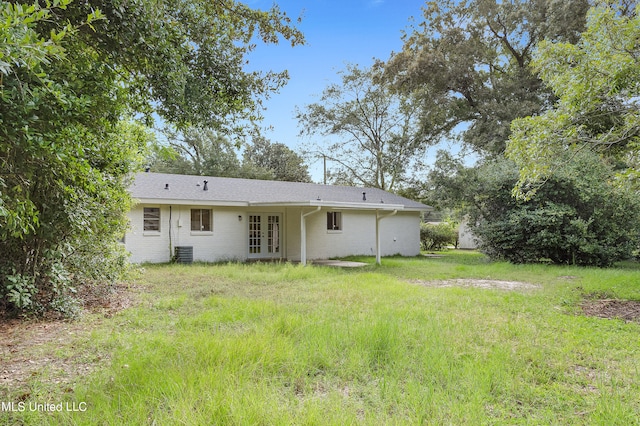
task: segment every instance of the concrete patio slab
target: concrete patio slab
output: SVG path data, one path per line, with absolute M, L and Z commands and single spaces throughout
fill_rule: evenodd
M 362 267 L 367 265 L 367 263 L 350 261 L 339 260 L 331 259 L 325 260 L 315 260 L 309 263 L 314 265 L 325 266 L 345 268 L 353 268 Z

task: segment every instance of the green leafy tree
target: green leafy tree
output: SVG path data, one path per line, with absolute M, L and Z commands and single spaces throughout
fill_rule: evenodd
M 319 143 L 312 144 L 307 151 L 328 159 L 337 166 L 332 171 L 333 181 L 346 184 L 358 184 L 393 191 L 406 182 L 413 167 L 419 166 L 427 145 L 417 124 L 418 112 L 410 96 L 393 92 L 388 84 L 383 80 L 379 68 L 362 69 L 352 65 L 341 73 L 342 83 L 329 85 L 323 92 L 319 102 L 306 106 L 304 111 L 298 110 L 297 114 L 301 135 L 312 136 L 334 137 L 337 141 L 329 144 Z
M 200 129 L 190 128 L 180 132 L 167 132 L 166 137 L 170 142 L 165 144 L 153 143 L 147 160 L 147 164 L 153 172 L 209 176 L 306 182 L 310 182 L 308 170 L 301 157 L 283 144 L 272 143 L 261 137 L 254 137 L 253 142 L 245 148 L 241 162 L 238 156 L 239 147 L 228 138 L 210 129 Z
M 640 20 L 638 7 L 631 8 L 631 4 L 610 4 L 602 3 L 589 11 L 586 30 L 577 43 L 554 43 L 550 41 L 541 41 L 533 63 L 534 68 L 559 98 L 554 107 L 543 114 L 515 120 L 512 124 L 513 132 L 509 143 L 508 156 L 517 162 L 521 171 L 516 192 L 525 197 L 531 197 L 536 189 L 557 169 L 565 165 L 563 153 L 567 151 L 577 152 L 585 149 L 597 152 L 620 161 L 623 169 L 630 168 L 636 172 L 625 177 L 637 177 L 640 140 Z
M 614 172 L 596 156 L 586 151 L 573 158 L 566 168 L 556 174 L 528 201 L 512 197 L 511 190 L 518 178 L 518 169 L 512 162 L 505 160 L 489 163 L 480 168 L 475 184 L 467 190 L 474 193 L 473 202 L 469 207 L 471 228 L 479 240 L 481 249 L 493 258 L 508 260 L 515 263 L 527 263 L 545 261 L 561 264 L 608 266 L 616 261 L 630 257 L 638 245 L 640 224 L 640 204 L 636 194 L 611 184 Z
M 243 156 L 243 166 L 250 169 L 252 168 L 263 169 L 272 175 L 272 179 L 281 181 L 304 182 L 311 182 L 310 175 L 302 157 L 282 143 L 273 143 L 262 137 L 254 137 L 251 144 L 246 147 Z
M 255 48 L 257 39 L 267 43 L 276 43 L 282 38 L 294 45 L 305 43 L 301 32 L 291 25 L 291 19 L 275 5 L 268 11 L 254 9 L 236 0 L 169 0 L 112 1 L 88 0 L 74 3 L 56 13 L 54 20 L 43 21 L 37 30 L 44 34 L 61 22 L 82 23 L 88 13 L 98 9 L 106 19 L 92 23 L 92 28 L 83 27 L 77 36 L 95 52 L 95 60 L 109 64 L 117 70 L 128 105 L 136 112 L 146 114 L 146 118 L 151 119 L 154 112 L 168 122 L 181 127 L 200 126 L 236 134 L 244 130 L 238 123 L 259 118 L 262 99 L 275 92 L 285 84 L 288 78 L 287 72 L 245 72 L 246 54 Z
M 467 167 L 462 158 L 453 156 L 452 154 L 444 150 L 439 150 L 436 155 L 436 159 L 427 174 L 427 179 L 422 185 L 421 195 L 426 204 L 433 206 L 442 211 L 449 211 L 456 210 L 463 212 L 465 208 L 473 198 L 473 192 L 468 189 L 472 188 L 477 177 L 478 171 L 478 167 Z
M 562 2 L 519 0 L 506 2 L 497 2 L 493 0 L 473 0 L 461 2 L 454 0 L 428 1 L 423 10 L 424 21 L 404 36 L 404 49 L 391 57 L 384 66 L 386 78 L 392 80 L 397 90 L 413 94 L 420 99 L 422 109 L 420 119 L 424 137 L 434 141 L 460 137 L 469 146 L 481 154 L 489 156 L 501 156 L 510 133 L 510 124 L 513 119 L 540 113 L 553 102 L 553 95 L 529 66 L 535 46 L 543 39 L 575 42 L 584 28 L 585 16 L 588 6 L 588 0 L 570 0 Z
M 241 166 L 237 154 L 237 146 L 228 138 L 210 129 L 190 128 L 180 132 L 168 132 L 166 136 L 169 141 L 167 146 L 156 144 L 153 149 L 148 164 L 153 172 L 170 173 L 205 176 L 236 177 L 240 175 Z
M 266 41 L 275 41 L 280 35 L 294 43 L 301 43 L 301 34 L 289 25 L 288 20 L 276 7 L 267 12 L 255 11 L 235 1 L 115 1 L 111 2 L 55 0 L 48 2 L 4 2 L 0 4 L 0 260 L 0 307 L 15 313 L 41 312 L 50 308 L 67 315 L 73 312 L 73 286 L 113 280 L 122 272 L 125 258 L 116 240 L 123 235 L 130 199 L 126 189 L 131 172 L 138 169 L 142 152 L 153 136 L 130 116 L 151 118 L 153 112 L 180 127 L 196 124 L 214 125 L 225 131 L 234 131 L 236 117 L 255 118 L 260 99 L 283 84 L 286 74 L 245 73 L 243 56 L 251 47 L 250 39 L 257 33 Z
M 60 26 L 43 37 L 37 29 L 38 24 L 50 21 L 68 6 L 70 1 L 54 1 L 47 7 L 4 3 L 0 11 L 2 73 L 0 105 L 0 163 L 0 253 L 0 291 L 5 309 L 26 312 L 55 308 L 64 313 L 72 313 L 69 285 L 72 274 L 80 272 L 77 279 L 90 279 L 99 275 L 110 275 L 121 258 L 117 254 L 113 236 L 123 231 L 125 223 L 122 209 L 128 207 L 125 187 L 127 174 L 136 163 L 137 153 L 144 132 L 137 132 L 125 122 L 113 122 L 98 113 L 106 110 L 119 114 L 120 108 L 105 88 L 115 84 L 116 76 L 112 69 L 94 63 L 91 53 L 77 43 L 77 36 L 82 29 L 101 17 L 98 12 L 85 16 L 84 22 Z M 108 248 L 112 256 L 101 257 L 95 270 L 86 264 L 77 272 L 75 267 L 85 262 L 71 261 L 89 252 L 87 242 L 96 238 L 95 247 Z M 86 84 L 86 91 L 78 90 Z

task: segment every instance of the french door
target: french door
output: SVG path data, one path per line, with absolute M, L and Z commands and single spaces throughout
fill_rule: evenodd
M 277 214 L 253 213 L 248 215 L 248 225 L 249 229 L 248 236 L 248 254 L 249 258 L 280 258 L 282 245 L 282 214 Z

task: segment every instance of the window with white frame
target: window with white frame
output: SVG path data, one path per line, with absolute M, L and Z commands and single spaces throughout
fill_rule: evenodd
M 337 231 L 342 230 L 342 217 L 341 212 L 331 211 L 332 212 L 327 212 L 327 230 Z
M 191 231 L 203 231 L 208 232 L 212 231 L 212 211 L 209 209 L 191 209 Z
M 160 208 L 156 207 L 145 207 L 143 211 L 143 231 L 151 231 L 160 232 Z

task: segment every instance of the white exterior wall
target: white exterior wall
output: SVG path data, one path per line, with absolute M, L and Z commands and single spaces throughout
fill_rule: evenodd
M 307 217 L 307 256 L 308 260 L 317 259 L 325 259 L 333 257 L 342 257 L 352 255 L 375 255 L 376 251 L 375 238 L 375 212 L 342 211 L 342 231 L 327 230 L 327 211 L 323 209 L 320 213 Z
M 306 217 L 307 243 L 307 260 L 324 259 L 354 255 L 362 255 L 375 256 L 376 252 L 376 211 L 338 210 L 328 210 L 324 208 L 319 212 L 312 214 Z M 398 254 L 405 256 L 414 256 L 420 253 L 419 230 L 420 217 L 418 212 L 399 212 L 395 215 L 382 219 L 380 223 L 381 239 L 381 252 L 383 256 Z M 300 209 L 291 209 L 287 216 L 288 236 L 288 246 L 287 259 L 296 261 L 300 260 Z M 331 231 L 326 229 L 328 211 L 342 211 L 342 231 Z M 306 208 L 304 212 L 312 212 L 314 208 Z M 392 212 L 384 211 L 380 215 L 387 215 Z
M 215 262 L 229 260 L 245 261 L 248 257 L 248 215 L 260 213 L 282 213 L 281 240 L 283 244 L 280 257 L 294 261 L 300 261 L 301 223 L 301 211 L 310 212 L 315 208 L 245 208 L 175 205 L 171 207 L 171 227 L 169 227 L 169 205 L 138 204 L 129 213 L 130 229 L 125 238 L 125 247 L 131 254 L 130 260 L 134 263 L 156 263 L 169 262 L 173 254 L 169 246 L 192 246 L 194 261 Z M 332 210 L 323 209 L 306 218 L 307 232 L 307 260 L 323 259 L 356 255 L 376 256 L 376 211 Z M 395 215 L 383 218 L 380 223 L 382 256 L 398 254 L 405 256 L 419 255 L 419 212 L 400 212 Z M 190 208 L 213 209 L 213 232 L 192 232 L 190 228 Z M 143 207 L 160 207 L 160 232 L 143 232 Z M 342 211 L 342 231 L 328 231 L 326 228 L 327 211 Z M 390 211 L 381 211 L 380 215 L 389 215 Z M 169 238 L 171 228 L 171 243 Z
M 135 205 L 128 214 L 129 220 L 129 230 L 125 236 L 125 247 L 131 254 L 130 260 L 134 263 L 152 262 L 154 263 L 170 261 L 170 255 L 168 226 L 169 206 L 164 206 L 148 204 L 148 205 Z M 143 231 L 143 207 L 160 207 L 160 232 L 147 232 Z
M 416 256 L 420 254 L 420 221 L 421 223 L 420 213 L 416 212 L 398 212 L 396 215 L 383 219 L 380 224 L 382 256 L 389 256 L 398 254 L 404 256 Z M 383 214 L 388 214 L 388 211 Z
M 230 208 L 221 208 L 202 206 L 171 206 L 171 226 L 169 226 L 170 207 L 150 204 L 141 204 L 134 207 L 129 214 L 130 224 L 130 229 L 125 238 L 125 247 L 131 254 L 130 260 L 134 263 L 150 262 L 155 263 L 169 262 L 173 254 L 174 246 L 193 246 L 193 260 L 209 262 L 229 260 L 245 260 L 247 255 L 247 229 L 245 212 Z M 190 208 L 198 208 L 213 209 L 213 232 L 192 232 L 190 224 Z M 160 232 L 143 231 L 143 207 L 160 207 Z M 171 250 L 169 235 L 171 234 Z M 241 222 L 237 216 L 242 216 Z

